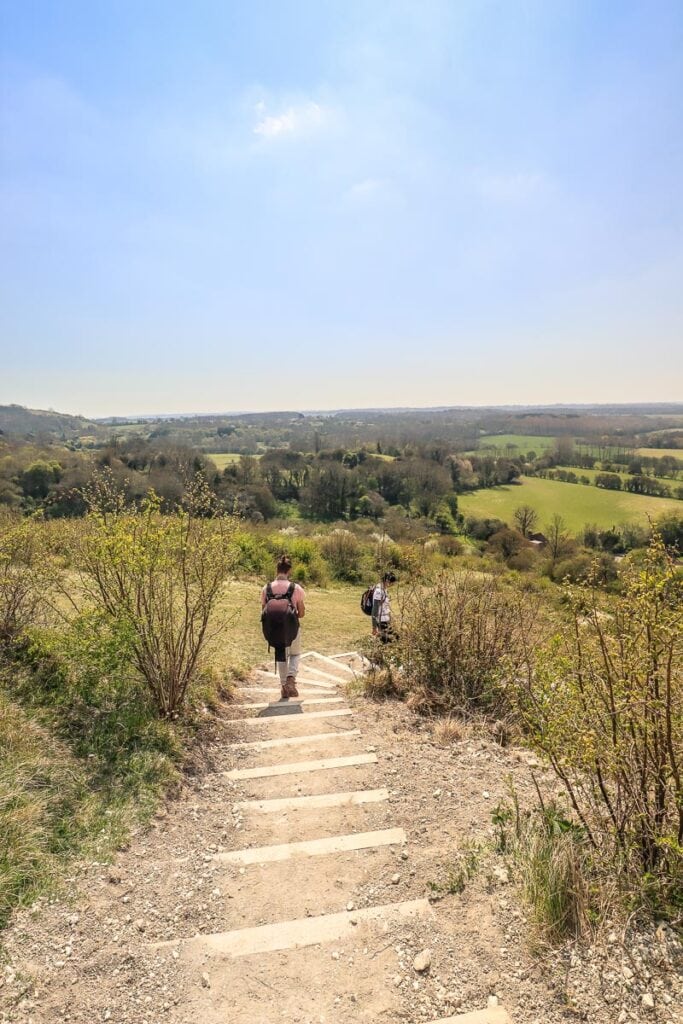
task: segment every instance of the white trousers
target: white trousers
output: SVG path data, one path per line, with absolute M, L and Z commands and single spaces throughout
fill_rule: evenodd
M 285 682 L 288 676 L 296 678 L 298 670 L 301 651 L 301 627 L 292 645 L 285 649 L 285 661 L 276 663 L 281 683 Z

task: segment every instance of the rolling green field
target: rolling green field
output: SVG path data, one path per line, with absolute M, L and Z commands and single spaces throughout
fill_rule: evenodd
M 541 532 L 554 513 L 561 514 L 571 532 L 580 532 L 587 523 L 605 528 L 631 521 L 644 523 L 648 515 L 655 518 L 670 510 L 683 515 L 683 503 L 673 499 L 659 498 L 601 489 L 596 487 L 535 478 L 524 478 L 520 484 L 481 490 L 459 496 L 459 509 L 465 516 L 495 517 L 512 524 L 514 509 L 523 504 L 528 504 L 536 510 L 539 516 L 539 528 Z
M 529 451 L 541 452 L 554 447 L 556 439 L 550 436 L 540 436 L 520 434 L 498 434 L 496 435 L 482 435 L 479 440 L 479 451 L 486 446 L 492 446 L 498 449 L 504 449 L 509 445 L 515 445 L 520 452 L 525 454 Z

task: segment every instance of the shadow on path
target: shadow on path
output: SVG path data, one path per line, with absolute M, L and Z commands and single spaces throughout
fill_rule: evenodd
M 257 717 L 281 717 L 293 715 L 299 715 L 303 714 L 303 709 L 301 703 L 295 702 L 296 703 L 278 704 L 272 704 L 258 713 Z

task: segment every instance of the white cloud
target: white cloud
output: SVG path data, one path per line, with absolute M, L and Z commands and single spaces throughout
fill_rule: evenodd
M 269 115 L 265 113 L 265 104 L 259 102 L 255 108 L 259 118 L 253 130 L 254 134 L 269 138 L 307 134 L 320 128 L 325 122 L 327 118 L 327 111 L 317 103 L 311 101 L 298 105 L 291 105 L 279 115 Z

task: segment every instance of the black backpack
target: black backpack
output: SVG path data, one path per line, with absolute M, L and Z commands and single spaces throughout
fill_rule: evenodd
M 373 598 L 375 587 L 374 585 L 365 590 L 361 596 L 360 607 L 364 614 L 368 615 L 372 615 L 373 603 Z
M 276 662 L 282 662 L 286 660 L 285 649 L 291 645 L 298 634 L 299 626 L 299 618 L 292 599 L 295 589 L 295 583 L 291 582 L 286 593 L 280 596 L 274 595 L 271 584 L 266 584 L 266 603 L 262 611 L 261 619 L 263 634 L 270 647 L 274 648 Z

